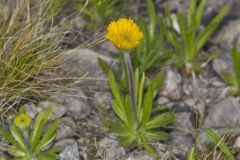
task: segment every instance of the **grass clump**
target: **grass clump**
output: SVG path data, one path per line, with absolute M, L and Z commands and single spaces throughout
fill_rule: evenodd
M 61 50 L 59 47 L 60 34 L 51 25 L 49 16 L 50 8 L 50 1 L 43 1 L 39 4 L 40 6 L 36 7 L 32 6 L 28 0 L 10 1 L 4 0 L 0 2 L 0 106 L 3 111 L 3 107 L 11 104 L 15 104 L 20 100 L 41 96 L 43 93 L 47 93 L 49 88 L 46 84 L 45 76 L 43 80 L 39 77 L 44 71 L 51 70 L 59 64 Z M 45 28 L 49 25 L 48 29 Z
M 229 138 L 231 138 L 229 136 L 231 135 L 231 131 L 227 130 L 224 134 L 223 136 L 218 136 L 212 129 L 208 128 L 206 128 L 205 131 L 205 133 L 209 139 L 213 142 L 213 146 L 212 144 L 209 144 L 203 148 L 202 147 L 200 143 L 198 144 L 196 144 L 188 151 L 187 160 L 195 160 L 199 159 L 206 160 L 213 160 L 211 159 L 218 160 L 234 160 L 238 159 L 237 156 L 238 152 L 236 152 L 234 148 L 230 145 L 229 146 L 229 142 L 232 143 Z

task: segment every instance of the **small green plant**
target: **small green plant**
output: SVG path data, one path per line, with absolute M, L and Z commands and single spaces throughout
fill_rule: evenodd
M 9 144 L 6 149 L 9 154 L 15 158 L 21 160 L 55 160 L 59 159 L 57 153 L 56 155 L 57 149 L 56 147 L 49 148 L 49 145 L 52 143 L 56 136 L 56 131 L 59 123 L 59 119 L 55 119 L 50 125 L 48 129 L 45 131 L 46 127 L 45 126 L 49 118 L 52 111 L 52 107 L 49 107 L 46 112 L 43 111 L 38 114 L 36 118 L 35 123 L 33 128 L 31 128 L 31 121 L 30 117 L 26 113 L 26 112 L 22 107 L 19 112 L 19 113 L 11 124 L 10 129 L 11 136 L 7 131 L 0 130 L 0 135 L 7 140 Z
M 219 11 L 218 15 L 214 17 L 210 23 L 201 31 L 199 29 L 201 22 L 203 11 L 207 0 L 201 0 L 197 7 L 197 0 L 189 0 L 189 6 L 187 19 L 183 13 L 178 13 L 176 18 L 167 14 L 169 18 L 170 25 L 172 29 L 167 32 L 167 38 L 173 47 L 175 51 L 176 63 L 177 67 L 185 67 L 186 74 L 188 74 L 192 71 L 199 71 L 201 70 L 199 62 L 204 60 L 209 59 L 216 57 L 219 53 L 211 54 L 204 57 L 199 57 L 198 54 L 201 50 L 209 38 L 214 32 L 228 11 L 228 6 L 226 5 Z M 178 36 L 179 33 L 180 39 Z
M 165 112 L 161 114 L 156 114 L 156 111 L 153 116 L 154 90 L 155 86 L 153 84 L 148 85 L 146 93 L 144 89 L 145 79 L 145 74 L 140 75 L 139 69 L 133 70 L 132 63 L 129 51 L 136 47 L 143 38 L 143 33 L 140 29 L 138 25 L 131 19 L 120 18 L 118 21 L 113 21 L 108 27 L 108 33 L 106 34 L 106 38 L 122 51 L 122 55 L 125 65 L 127 76 L 128 88 L 128 92 L 127 94 L 120 91 L 119 86 L 117 82 L 114 74 L 112 70 L 107 66 L 103 65 L 108 73 L 108 79 L 110 88 L 113 96 L 112 105 L 113 110 L 116 115 L 112 115 L 100 105 L 99 108 L 102 112 L 102 121 L 105 126 L 113 132 L 116 133 L 119 139 L 119 143 L 124 146 L 137 146 L 140 148 L 144 148 L 150 154 L 155 157 L 158 157 L 157 153 L 154 148 L 151 144 L 154 140 L 163 140 L 169 137 L 167 133 L 158 129 L 162 127 L 171 122 L 175 120 L 175 115 L 170 112 Z
M 144 94 L 144 86 L 145 78 L 144 74 L 139 82 L 139 75 L 137 70 L 135 76 L 135 92 L 137 93 L 136 98 L 136 110 L 130 100 L 130 95 L 126 95 L 124 96 L 119 92 L 119 88 L 113 73 L 112 71 L 109 71 L 109 83 L 114 99 L 112 102 L 112 106 L 116 116 L 112 117 L 107 111 L 104 111 L 104 118 L 108 117 L 105 123 L 108 128 L 119 136 L 119 143 L 124 146 L 129 146 L 134 145 L 135 142 L 139 148 L 143 147 L 150 154 L 156 158 L 157 154 L 151 144 L 155 140 L 160 141 L 158 140 L 163 140 L 167 139 L 168 135 L 166 132 L 158 130 L 160 127 L 164 127 L 165 125 L 174 121 L 175 117 L 173 113 L 169 112 L 161 113 L 163 114 L 153 115 L 153 86 L 150 85 L 148 89 L 146 94 Z
M 231 56 L 232 58 L 232 64 L 233 72 L 232 74 L 226 73 L 222 73 L 221 76 L 224 81 L 233 86 L 233 89 L 231 94 L 236 95 L 240 95 L 240 53 L 237 48 L 234 47 L 232 50 Z
M 206 129 L 205 132 L 209 138 L 213 141 L 216 146 L 220 149 L 223 154 L 225 160 L 236 160 L 233 154 L 226 144 L 224 143 L 222 138 L 218 137 L 211 129 Z
M 150 18 L 150 22 L 144 22 L 143 18 L 139 16 L 140 26 L 141 30 L 142 30 L 144 35 L 142 40 L 139 44 L 133 51 L 134 52 L 130 55 L 131 59 L 131 63 L 133 64 L 133 68 L 134 72 L 138 67 L 140 76 L 144 73 L 146 73 L 154 69 L 155 69 L 159 72 L 154 78 L 146 77 L 146 85 L 153 84 L 153 89 L 157 92 L 162 84 L 164 79 L 164 75 L 163 72 L 159 71 L 162 66 L 171 58 L 172 54 L 171 50 L 164 50 L 164 39 L 166 32 L 166 26 L 164 21 L 161 17 L 156 15 L 154 5 L 152 0 L 147 0 L 148 11 Z M 127 70 L 125 65 L 124 58 L 120 53 L 119 58 L 121 66 L 121 71 L 115 71 L 114 73 L 116 77 L 120 77 L 117 80 L 119 84 L 121 91 L 127 93 L 128 89 L 128 81 Z M 103 70 L 107 75 L 111 68 L 105 61 L 99 58 L 98 61 Z M 160 26 L 157 31 L 156 26 Z

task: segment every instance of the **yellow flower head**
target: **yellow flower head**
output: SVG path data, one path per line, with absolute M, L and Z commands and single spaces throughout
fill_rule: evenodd
M 22 114 L 20 114 L 16 117 L 14 122 L 16 126 L 20 127 L 21 128 L 25 128 L 29 126 L 31 122 L 31 119 L 28 114 L 20 113 Z
M 109 24 L 107 31 L 108 29 L 108 33 L 106 35 L 106 39 L 107 39 L 113 43 L 116 47 L 122 50 L 130 50 L 138 45 L 140 41 L 143 37 L 143 33 L 140 30 L 137 24 L 131 19 L 120 18 L 118 21 L 114 21 Z

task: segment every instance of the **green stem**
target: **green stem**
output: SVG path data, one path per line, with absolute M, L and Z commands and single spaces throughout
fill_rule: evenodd
M 137 117 L 136 108 L 137 108 L 135 96 L 134 78 L 133 68 L 132 65 L 130 55 L 128 52 L 123 53 L 124 55 L 124 60 L 126 67 L 128 76 L 129 90 L 131 104 L 132 108 L 132 112 L 135 123 L 137 121 Z

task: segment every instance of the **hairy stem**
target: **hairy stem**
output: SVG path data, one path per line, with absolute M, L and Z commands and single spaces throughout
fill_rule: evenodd
M 130 54 L 127 52 L 123 53 L 124 55 L 124 60 L 126 67 L 128 76 L 129 90 L 131 104 L 132 108 L 132 112 L 135 123 L 137 120 L 136 105 L 135 93 L 134 80 L 134 76 L 133 69 L 130 57 Z

